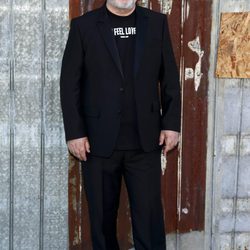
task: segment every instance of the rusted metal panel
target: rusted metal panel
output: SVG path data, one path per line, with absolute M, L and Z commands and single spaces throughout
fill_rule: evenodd
M 182 148 L 181 159 L 181 203 L 179 209 L 179 215 L 178 232 L 187 232 L 193 230 L 204 230 L 205 190 L 206 159 L 207 123 L 207 111 L 208 77 L 210 46 L 211 14 L 211 8 L 212 0 L 203 0 L 199 1 L 191 0 L 189 1 L 183 1 L 182 17 L 183 33 L 182 53 L 181 58 L 183 57 L 183 64 L 181 65 L 183 104 Z M 187 76 L 187 68 L 193 71 L 193 78 Z
M 81 2 L 82 4 L 81 0 L 69 0 L 69 19 L 71 19 L 82 14 L 82 12 L 81 7 L 82 6 Z
M 81 221 L 82 213 L 82 209 L 81 205 L 82 203 L 81 190 L 82 192 L 81 186 L 81 182 L 80 178 L 81 178 L 80 164 L 79 162 L 73 155 L 69 154 L 69 163 L 68 186 L 68 202 L 69 212 L 68 216 L 69 228 L 69 249 L 78 250 L 79 248 L 79 250 L 83 248 L 82 241 L 82 225 Z
M 167 162 L 166 174 L 162 178 L 162 196 L 164 207 L 165 219 L 165 223 L 166 233 L 176 233 L 178 226 L 178 193 L 180 189 L 178 178 L 179 169 L 178 162 L 179 151 L 176 149 L 168 153 Z M 181 16 L 182 4 L 179 0 L 177 1 L 172 1 L 171 10 L 170 14 L 168 14 L 168 18 L 169 28 L 175 56 L 176 62 L 180 68 L 181 43 Z M 160 9 L 156 9 L 156 10 L 160 12 Z

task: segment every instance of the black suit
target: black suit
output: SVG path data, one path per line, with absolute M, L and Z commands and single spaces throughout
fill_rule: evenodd
M 67 140 L 88 136 L 90 144 L 91 153 L 87 155 L 87 161 L 82 161 L 84 184 L 88 200 L 93 248 L 103 250 L 115 250 L 119 248 L 116 236 L 116 221 L 121 183 L 121 179 L 123 175 L 127 188 L 130 202 L 133 231 L 133 237 L 136 250 L 165 250 L 165 235 L 160 191 L 161 171 L 159 137 L 161 129 L 180 131 L 180 90 L 178 72 L 171 44 L 166 16 L 136 5 L 136 39 L 134 59 L 134 91 L 136 104 L 137 122 L 142 149 L 134 150 L 113 150 L 119 130 L 121 103 L 124 87 L 124 74 L 115 42 L 111 29 L 105 6 L 100 7 L 79 17 L 72 19 L 70 31 L 63 58 L 60 83 L 61 100 L 65 130 Z M 162 108 L 162 116 L 159 109 Z M 158 87 L 160 81 L 160 92 Z
M 113 150 L 119 129 L 121 102 L 124 86 L 124 78 L 118 52 L 109 25 L 104 7 L 88 12 L 82 16 L 72 19 L 69 35 L 62 63 L 60 86 L 61 90 L 61 100 L 66 136 L 67 140 L 88 136 L 93 154 L 100 156 L 110 156 Z M 160 129 L 180 131 L 180 91 L 178 73 L 170 41 L 166 16 L 148 9 L 137 6 L 136 40 L 134 70 L 135 84 L 134 88 L 139 132 L 142 148 L 147 152 L 157 148 L 159 137 Z M 158 87 L 159 80 L 161 88 L 162 117 L 160 113 L 160 101 Z

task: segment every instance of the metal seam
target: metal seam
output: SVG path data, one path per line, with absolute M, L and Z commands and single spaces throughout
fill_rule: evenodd
M 237 210 L 238 194 L 239 174 L 240 165 L 241 145 L 241 138 L 242 124 L 243 104 L 243 95 L 244 83 L 243 85 L 244 80 L 240 79 L 240 117 L 238 127 L 238 132 L 236 137 L 237 139 L 236 146 L 237 144 L 235 171 L 235 175 L 236 179 L 235 181 L 234 192 L 235 196 L 233 198 L 233 209 L 232 213 L 233 217 L 233 231 L 231 235 L 231 248 L 236 249 L 236 242 L 235 237 L 236 233 L 235 231 L 237 219 Z
M 39 249 L 42 250 L 44 249 L 44 195 L 44 181 L 45 153 L 45 120 L 45 61 L 46 51 L 45 53 L 46 46 L 45 25 L 46 5 L 45 0 L 41 0 L 41 41 L 42 39 L 41 48 L 41 101 L 41 138 L 40 151 L 41 155 L 40 170 L 40 211 L 39 232 Z
M 10 0 L 9 5 L 9 17 L 10 39 L 10 43 L 9 47 L 10 51 L 10 60 L 9 64 L 10 70 L 10 102 L 9 106 L 10 108 L 9 112 L 10 126 L 10 188 L 9 190 L 10 192 L 9 215 L 9 250 L 13 250 L 13 241 L 14 233 L 13 235 L 14 227 L 14 204 L 13 206 L 14 200 L 14 112 L 15 108 L 14 95 L 14 74 L 15 70 L 14 57 L 14 22 L 13 5 L 13 1 L 15 0 Z
M 216 126 L 218 119 L 218 113 L 216 112 L 218 104 L 217 101 L 217 93 L 219 93 L 219 88 L 218 79 L 215 79 L 215 83 L 214 104 L 214 114 L 213 129 L 214 133 L 213 140 L 213 146 L 212 173 L 212 188 L 211 192 L 212 196 L 211 209 L 211 220 L 212 220 L 210 232 L 211 249 L 217 249 L 217 240 L 215 239 L 216 233 L 215 234 L 216 228 L 216 217 L 214 221 L 214 216 L 216 216 L 215 211 L 215 206 L 218 206 L 218 204 L 215 199 L 216 199 L 216 184 L 214 180 L 217 179 L 214 177 L 218 174 L 215 170 L 215 165 L 216 159 L 215 161 L 216 153 L 216 145 L 217 141 L 216 140 L 217 136 L 217 131 Z M 216 7 L 216 20 L 214 20 L 214 23 L 219 23 L 220 19 L 221 2 L 218 0 Z M 215 31 L 218 37 L 219 32 L 219 28 L 218 27 Z M 216 61 L 217 59 L 215 56 L 214 59 L 213 65 L 216 65 Z M 218 44 L 217 40 L 215 43 L 215 47 L 217 48 Z M 215 221 L 215 223 L 212 222 Z

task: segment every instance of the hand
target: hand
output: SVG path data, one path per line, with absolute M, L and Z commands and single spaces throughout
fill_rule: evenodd
M 84 138 L 80 138 L 67 141 L 67 145 L 70 152 L 71 153 L 76 157 L 81 160 L 87 161 L 86 152 L 90 153 L 90 145 L 87 137 L 82 137 Z
M 179 132 L 168 130 L 161 130 L 160 136 L 159 139 L 159 145 L 162 145 L 165 141 L 165 147 L 164 145 L 163 152 L 164 156 L 166 157 L 168 151 L 172 150 L 178 143 L 179 141 Z

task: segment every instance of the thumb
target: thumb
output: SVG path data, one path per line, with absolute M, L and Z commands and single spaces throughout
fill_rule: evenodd
M 159 141 L 159 145 L 162 145 L 164 141 L 165 135 L 164 137 L 164 133 L 160 133 Z

